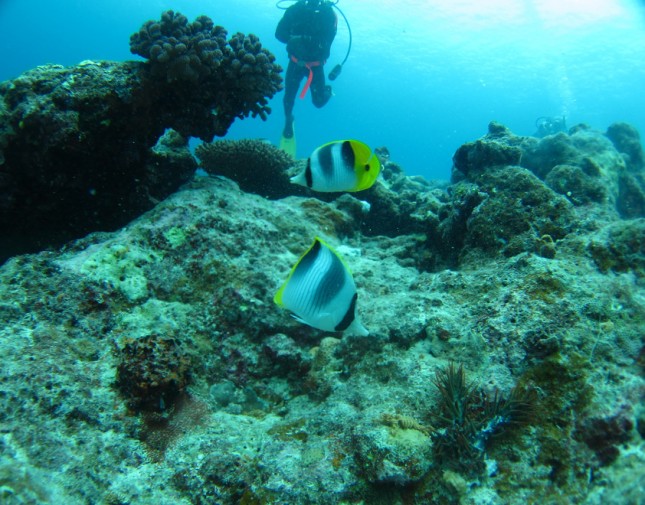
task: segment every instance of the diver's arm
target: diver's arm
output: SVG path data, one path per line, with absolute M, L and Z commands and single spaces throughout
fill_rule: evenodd
M 287 43 L 290 39 L 293 22 L 293 12 L 289 9 L 285 13 L 277 25 L 275 35 L 278 40 L 283 43 Z

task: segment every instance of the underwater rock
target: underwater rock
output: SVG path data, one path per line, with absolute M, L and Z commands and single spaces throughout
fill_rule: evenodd
M 367 235 L 383 235 L 394 237 L 405 234 L 429 232 L 435 228 L 438 222 L 436 214 L 445 199 L 445 192 L 437 185 L 433 185 L 421 177 L 406 177 L 401 167 L 389 160 L 384 148 L 375 149 L 382 166 L 382 177 L 369 189 L 349 194 L 317 192 L 290 182 L 290 177 L 301 170 L 305 160 L 294 160 L 283 151 L 269 143 L 261 140 L 246 139 L 242 140 L 224 140 L 202 144 L 196 148 L 196 154 L 200 161 L 200 165 L 206 172 L 227 177 L 239 184 L 241 189 L 267 198 L 276 199 L 292 196 L 306 196 L 326 202 L 333 202 L 353 216 L 360 225 L 361 232 Z
M 458 148 L 453 158 L 453 172 L 451 178 L 452 182 L 457 182 L 465 178 L 470 180 L 490 168 L 511 165 L 519 165 L 522 154 L 522 150 L 514 144 L 516 139 L 508 129 L 499 123 L 490 122 L 488 134 L 474 142 L 467 143 Z
M 626 123 L 618 122 L 620 123 L 614 123 L 608 127 L 606 135 L 614 145 L 617 151 L 624 155 L 627 168 L 633 172 L 642 171 L 645 167 L 645 155 L 641 143 L 640 135 L 637 129 Z
M 117 353 L 120 358 L 116 376 L 116 384 L 124 396 L 130 400 L 130 407 L 134 409 L 142 409 L 156 411 L 163 411 L 173 406 L 177 399 L 184 391 L 189 382 L 190 363 L 177 340 L 161 338 L 157 335 L 149 335 L 125 341 L 122 348 Z
M 584 125 L 571 129 L 569 134 L 561 132 L 541 139 L 537 142 L 523 142 L 522 147 L 522 158 L 521 165 L 531 170 L 557 192 L 564 195 L 576 206 L 585 205 L 591 201 L 605 204 L 614 209 L 624 218 L 643 217 L 645 210 L 645 176 L 636 167 L 642 166 L 642 150 L 638 133 L 633 127 L 623 124 L 611 126 L 606 136 Z
M 363 467 L 363 471 L 368 482 L 401 486 L 409 485 L 421 479 L 428 471 L 432 464 L 432 442 L 426 429 L 416 422 L 402 423 L 394 423 L 386 421 L 389 426 L 378 426 L 368 430 L 364 430 L 356 436 L 357 456 Z
M 444 248 L 443 252 L 453 258 L 460 257 L 461 261 L 471 254 L 500 252 L 506 256 L 514 256 L 523 252 L 536 252 L 540 246 L 541 237 L 547 235 L 556 241 L 566 236 L 576 226 L 571 204 L 551 190 L 534 175 L 527 170 L 520 167 L 508 166 L 486 171 L 476 177 L 476 188 L 459 183 L 454 191 L 460 199 L 453 199 L 450 213 L 440 225 L 442 235 L 454 249 L 448 250 Z M 456 202 L 462 202 L 456 207 Z
M 326 337 L 321 340 L 319 345 L 311 349 L 311 353 L 313 357 L 310 370 L 306 377 L 306 383 L 307 393 L 313 398 L 319 400 L 323 400 L 332 393 L 338 375 L 342 370 L 342 362 L 333 355 L 338 351 L 341 340 L 334 337 Z
M 447 188 L 451 199 L 441 208 L 438 216 L 440 221 L 437 232 L 437 236 L 433 243 L 432 247 L 436 248 L 447 261 L 450 267 L 456 267 L 459 262 L 459 255 L 464 246 L 468 229 L 468 221 L 473 212 L 486 197 L 485 193 L 479 190 L 479 187 L 475 184 L 461 181 Z
M 631 438 L 634 425 L 632 420 L 624 414 L 617 414 L 610 417 L 588 417 L 581 421 L 578 426 L 574 436 L 578 439 L 583 440 L 596 455 L 601 466 L 606 466 L 614 462 L 618 457 L 620 450 L 618 446 L 625 443 Z
M 430 183 L 421 177 L 414 178 L 406 176 L 400 166 L 390 160 L 384 148 L 377 148 L 375 152 L 381 161 L 381 171 L 382 177 L 367 191 L 355 194 L 357 198 L 365 199 L 370 205 L 370 211 L 363 218 L 362 232 L 368 235 L 385 235 L 391 237 L 415 233 L 426 233 L 436 228 L 438 222 L 437 213 L 445 196 L 445 192 L 439 187 Z
M 180 184 L 187 182 L 197 169 L 197 162 L 189 149 L 187 139 L 173 129 L 167 129 L 150 150 L 146 162 L 145 171 L 148 179 L 154 182 L 156 193 L 147 195 L 149 200 L 156 203 L 164 197 L 176 191 Z M 137 188 L 140 193 L 143 188 Z M 142 201 L 145 196 L 141 195 Z
M 599 269 L 603 272 L 613 271 L 618 272 L 632 271 L 640 278 L 645 278 L 645 219 L 634 219 L 636 220 L 620 221 L 608 225 L 592 235 L 587 247 L 589 253 Z
M 580 155 L 571 140 L 570 136 L 563 132 L 559 132 L 555 134 L 545 137 L 536 142 L 534 141 L 526 144 L 523 150 L 521 164 L 524 167 L 529 169 L 543 180 L 547 175 L 554 166 L 571 164 L 576 166 Z
M 293 380 L 305 376 L 309 371 L 312 365 L 312 357 L 310 353 L 306 352 L 291 338 L 283 334 L 279 334 L 266 338 L 263 344 L 263 352 L 266 359 L 266 366 L 272 368 L 272 370 L 267 369 L 264 373 L 268 376 L 285 377 L 289 377 Z M 262 362 L 260 362 L 258 368 L 261 368 Z
M 635 173 L 624 172 L 619 175 L 619 188 L 618 199 L 616 207 L 622 218 L 632 218 L 645 217 L 645 172 Z
M 427 228 L 430 248 L 438 251 L 444 264 L 456 266 L 474 252 L 495 253 L 499 251 L 508 256 L 526 252 L 534 252 L 546 258 L 555 258 L 555 244 L 578 226 L 597 227 L 598 222 L 605 224 L 621 216 L 626 218 L 641 217 L 645 211 L 645 184 L 641 184 L 639 176 L 627 170 L 622 156 L 605 136 L 584 125 L 572 128 L 570 135 L 562 132 L 539 139 L 517 137 L 501 124 L 492 122 L 486 135 L 475 143 L 468 143 L 457 150 L 454 158 L 453 185 L 448 188 L 449 198 L 444 200 L 436 212 L 439 222 Z M 616 137 L 622 133 L 625 145 L 634 153 L 633 143 L 638 139 L 637 132 L 626 126 L 611 128 Z M 538 177 L 512 165 L 508 160 L 516 160 Z
M 590 177 L 584 170 L 579 167 L 570 165 L 555 165 L 549 172 L 544 180 L 548 186 L 559 194 L 564 195 L 575 205 L 585 205 L 591 202 L 602 203 L 608 198 L 607 189 L 599 177 Z
M 3 178 L 0 184 L 0 232 L 8 239 L 3 242 L 0 261 L 13 254 L 58 245 L 94 230 L 117 228 L 154 205 L 154 200 L 162 199 L 188 179 L 195 166 L 194 161 L 176 163 L 174 158 L 155 169 L 146 165 L 150 160 L 150 149 L 164 132 L 163 126 L 151 120 L 142 108 L 135 112 L 135 104 L 145 102 L 139 91 L 142 87 L 139 63 L 105 63 L 85 62 L 75 67 L 45 66 L 32 70 L 13 80 L 0 84 L 0 100 L 7 107 L 2 119 Z M 185 140 L 179 149 L 188 150 Z

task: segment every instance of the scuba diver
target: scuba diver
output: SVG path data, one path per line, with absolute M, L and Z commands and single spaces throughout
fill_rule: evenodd
M 331 46 L 337 32 L 337 17 L 333 8 L 336 4 L 329 0 L 299 0 L 287 8 L 276 29 L 275 36 L 280 42 L 285 43 L 289 58 L 285 79 L 285 94 L 283 100 L 285 116 L 285 123 L 280 144 L 280 148 L 295 157 L 296 148 L 293 111 L 296 97 L 301 81 L 306 78 L 305 84 L 300 94 L 302 99 L 310 88 L 313 106 L 322 108 L 332 96 L 331 86 L 325 83 L 324 65 L 330 54 Z M 330 75 L 331 81 L 341 72 L 335 68 Z
M 540 138 L 560 132 L 567 132 L 566 120 L 565 116 L 547 117 L 543 116 L 538 118 L 537 118 L 535 123 L 536 129 L 534 136 Z

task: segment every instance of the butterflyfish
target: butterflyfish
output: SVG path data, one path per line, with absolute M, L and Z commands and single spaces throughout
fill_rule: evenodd
M 303 171 L 291 178 L 292 183 L 308 187 L 313 190 L 321 192 L 340 192 L 344 191 L 353 192 L 364 190 L 372 186 L 378 177 L 380 170 L 380 163 L 377 157 L 365 143 L 355 140 L 341 140 L 325 144 L 317 148 L 307 160 L 306 166 Z
M 356 314 L 357 292 L 353 277 L 339 254 L 317 236 L 313 243 L 292 268 L 287 279 L 275 295 L 274 300 L 277 305 L 290 311 L 295 319 L 305 324 L 324 331 L 334 331 L 363 336 L 368 335 L 368 330 L 362 326 Z

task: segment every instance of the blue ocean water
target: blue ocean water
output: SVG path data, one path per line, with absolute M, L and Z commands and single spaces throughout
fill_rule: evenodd
M 482 136 L 490 120 L 500 121 L 518 134 L 533 134 L 537 116 L 566 116 L 568 125 L 584 122 L 602 131 L 614 121 L 627 121 L 645 135 L 645 2 L 636 0 L 374 0 L 340 0 L 338 4 L 348 19 L 353 33 L 352 51 L 340 77 L 333 84 L 335 96 L 323 110 L 314 109 L 308 98 L 297 101 L 295 112 L 299 157 L 307 156 L 317 145 L 339 138 L 358 138 L 373 146 L 386 146 L 409 175 L 422 175 L 428 178 L 449 178 L 453 152 L 463 143 Z M 231 32 L 255 33 L 286 68 L 285 47 L 274 38 L 274 28 L 282 14 L 273 0 L 115 0 L 90 2 L 83 0 L 0 0 L 0 50 L 3 57 L 0 80 L 8 79 L 45 62 L 72 65 L 87 59 L 123 60 L 139 58 L 129 53 L 129 36 L 149 19 L 158 19 L 163 10 L 174 9 L 192 19 L 203 13 Z M 273 113 L 266 123 L 254 118 L 236 122 L 229 132 L 229 138 L 261 137 L 277 142 L 283 123 L 281 93 L 272 100 Z M 348 45 L 348 29 L 339 15 L 339 30 L 327 70 L 344 58 Z

